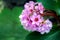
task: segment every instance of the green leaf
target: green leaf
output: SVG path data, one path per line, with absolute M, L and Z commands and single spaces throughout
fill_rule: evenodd
M 55 10 L 59 16 L 60 14 L 60 0 L 56 0 L 56 3 Z
M 11 10 L 7 8 L 4 9 L 0 15 L 0 40 L 24 40 L 25 38 L 29 33 L 28 31 L 24 30 L 24 29 L 20 22 L 19 16 L 21 13 L 23 8 L 21 7 L 16 7 L 12 10 Z
M 56 29 L 52 29 L 48 34 L 43 34 L 43 35 L 38 32 L 33 32 L 28 35 L 25 40 L 60 40 L 60 36 L 59 38 L 60 34 L 60 29 L 59 31 L 56 27 Z

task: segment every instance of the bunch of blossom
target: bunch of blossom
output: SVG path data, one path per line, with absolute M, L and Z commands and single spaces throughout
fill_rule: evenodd
M 43 3 L 40 3 L 36 2 L 36 3 L 32 1 L 30 1 L 30 2 L 25 4 L 24 6 L 24 10 L 22 11 L 22 15 L 21 13 L 19 17 L 20 19 L 22 26 L 23 24 L 24 29 L 28 30 L 29 31 L 37 31 L 41 33 L 42 34 L 47 33 L 51 30 L 52 26 L 52 22 L 48 19 L 44 19 L 44 17 L 39 14 L 43 14 L 43 12 L 45 9 L 42 4 Z

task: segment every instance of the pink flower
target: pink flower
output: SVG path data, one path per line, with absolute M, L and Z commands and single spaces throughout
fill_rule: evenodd
M 44 20 L 42 16 L 41 18 L 41 16 L 34 13 L 35 14 L 31 16 L 30 19 L 32 20 L 32 24 L 34 24 L 39 25 L 41 21 L 42 22 Z
M 30 2 L 25 4 L 24 7 L 26 10 L 33 9 L 34 9 L 34 3 L 35 2 L 31 1 Z
M 29 7 L 29 3 L 26 3 L 24 6 L 25 9 L 28 9 Z
M 45 20 L 43 16 L 40 15 L 40 12 L 42 14 L 45 9 L 44 8 L 42 4 L 43 3 L 37 3 L 36 1 L 36 3 L 32 1 L 30 1 L 30 2 L 25 4 L 24 6 L 24 10 L 23 10 L 21 15 L 20 13 L 19 19 L 20 17 L 21 24 L 22 24 L 24 29 L 30 31 L 37 31 L 41 33 L 41 34 L 48 33 L 49 33 L 52 28 L 52 23 L 49 19 Z
M 49 21 L 49 19 L 48 19 L 43 22 L 45 23 L 41 23 L 38 29 L 38 31 L 42 34 L 51 32 L 50 31 L 51 28 L 52 30 L 52 23 L 53 22 Z

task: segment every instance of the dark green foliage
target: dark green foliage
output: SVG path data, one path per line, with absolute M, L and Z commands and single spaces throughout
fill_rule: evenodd
M 30 32 L 27 32 L 27 31 L 23 29 L 23 27 L 20 23 L 19 16 L 23 8 L 21 7 L 16 7 L 12 10 L 10 10 L 6 8 L 1 12 L 3 13 L 0 13 L 0 40 L 24 40 L 25 36 Z
M 60 27 L 57 26 L 57 24 L 54 24 L 52 30 L 47 34 L 42 35 L 38 32 L 29 32 L 25 30 L 24 29 L 20 22 L 19 16 L 21 13 L 23 8 L 21 7 L 15 7 L 11 10 L 7 8 L 3 8 L 5 9 L 1 12 L 3 13 L 0 13 L 0 40 L 60 40 Z M 42 2 L 45 8 L 48 9 L 56 11 L 59 16 L 60 14 L 60 0 L 37 0 L 38 2 Z

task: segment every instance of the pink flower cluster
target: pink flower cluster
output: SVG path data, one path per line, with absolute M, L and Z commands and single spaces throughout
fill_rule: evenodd
M 41 33 L 41 34 L 48 33 L 52 27 L 52 22 L 48 19 L 44 19 L 44 17 L 39 14 L 43 14 L 44 9 L 45 10 L 42 4 L 43 3 L 40 3 L 36 2 L 36 3 L 32 1 L 30 1 L 30 2 L 25 4 L 24 6 L 24 10 L 22 11 L 22 15 L 21 13 L 19 17 L 20 19 L 22 26 L 23 24 L 24 29 L 28 30 L 29 31 L 37 31 Z

